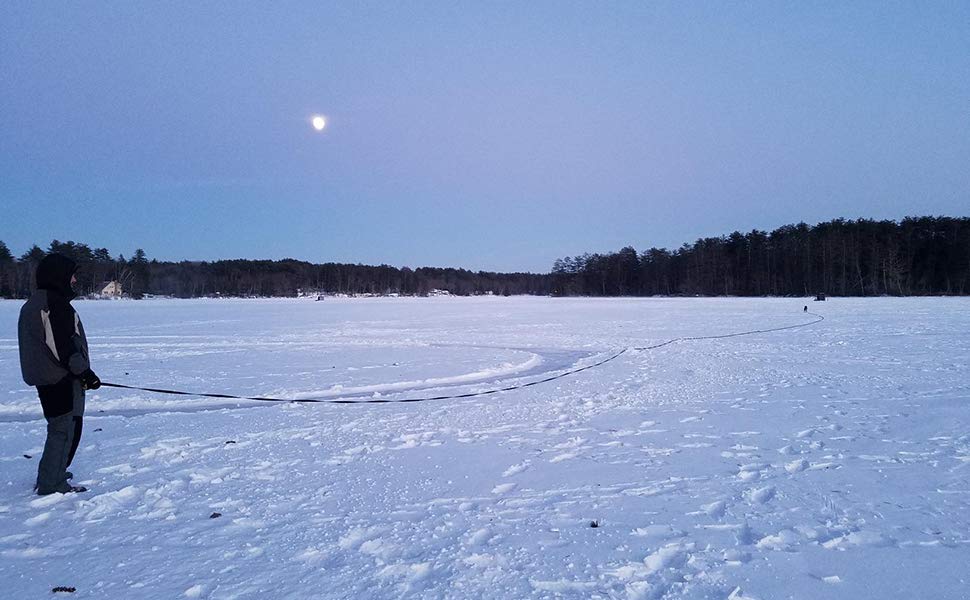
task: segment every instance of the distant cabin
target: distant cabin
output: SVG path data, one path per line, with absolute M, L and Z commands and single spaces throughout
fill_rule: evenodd
M 123 288 L 119 281 L 111 281 L 105 283 L 100 293 L 100 295 L 106 298 L 120 298 L 123 294 Z

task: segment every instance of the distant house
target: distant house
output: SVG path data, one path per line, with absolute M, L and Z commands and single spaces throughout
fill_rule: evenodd
M 123 294 L 123 289 L 121 283 L 117 281 L 111 281 L 105 283 L 100 293 L 101 296 L 107 298 L 120 298 Z

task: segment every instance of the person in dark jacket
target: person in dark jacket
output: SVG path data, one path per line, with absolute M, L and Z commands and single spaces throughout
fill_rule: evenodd
M 77 265 L 70 259 L 60 254 L 49 254 L 39 263 L 36 274 L 37 289 L 21 309 L 18 326 L 18 339 L 23 380 L 29 385 L 36 386 L 47 425 L 47 437 L 38 469 L 36 488 L 38 494 L 82 492 L 87 490 L 67 482 L 74 477 L 68 470 L 78 447 L 82 431 L 86 389 L 98 389 L 102 383 L 90 368 L 87 342 L 82 324 L 70 302 L 75 296 L 71 286 L 76 282 Z

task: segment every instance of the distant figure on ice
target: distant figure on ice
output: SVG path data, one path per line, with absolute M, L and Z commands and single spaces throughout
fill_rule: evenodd
M 36 274 L 37 289 L 21 309 L 18 327 L 19 349 L 23 379 L 29 385 L 36 386 L 47 425 L 47 437 L 38 469 L 36 490 L 39 495 L 87 491 L 82 488 L 67 483 L 74 475 L 66 470 L 72 461 L 81 437 L 86 389 L 98 389 L 102 383 L 90 368 L 87 342 L 82 324 L 70 302 L 75 296 L 71 286 L 76 282 L 74 261 L 60 254 L 48 254 L 39 264 Z
M 806 304 L 803 308 L 803 312 L 808 312 L 808 308 Z

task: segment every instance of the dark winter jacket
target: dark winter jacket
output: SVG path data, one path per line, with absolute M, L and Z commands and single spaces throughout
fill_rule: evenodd
M 59 254 L 50 254 L 43 259 L 37 269 L 37 290 L 23 306 L 20 313 L 18 332 L 22 375 L 27 385 L 48 386 L 62 382 L 68 375 L 79 376 L 90 368 L 87 342 L 81 321 L 70 303 L 74 296 L 70 283 L 71 278 L 76 270 L 75 262 Z

